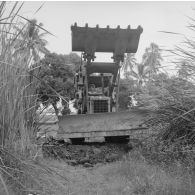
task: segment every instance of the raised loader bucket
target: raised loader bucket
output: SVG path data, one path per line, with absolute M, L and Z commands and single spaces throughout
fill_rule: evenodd
M 72 51 L 79 51 L 88 53 L 88 54 L 96 52 L 111 52 L 119 54 L 130 53 L 136 53 L 138 46 L 140 35 L 141 34 L 143 30 L 141 26 L 140 27 L 139 25 L 137 29 L 131 29 L 129 25 L 127 29 L 120 29 L 119 25 L 117 29 L 108 28 L 110 27 L 108 25 L 107 28 L 99 28 L 97 25 L 96 28 L 89 28 L 86 24 L 86 27 L 78 27 L 75 22 L 75 26 L 71 26 L 72 34 Z

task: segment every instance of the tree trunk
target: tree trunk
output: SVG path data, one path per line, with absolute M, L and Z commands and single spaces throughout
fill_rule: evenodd
M 120 69 L 119 67 L 118 81 L 117 93 L 116 104 L 116 110 L 118 113 L 119 107 L 119 99 L 120 85 Z
M 59 113 L 59 112 L 57 107 L 55 103 L 52 103 L 52 105 L 55 111 L 57 118 Z

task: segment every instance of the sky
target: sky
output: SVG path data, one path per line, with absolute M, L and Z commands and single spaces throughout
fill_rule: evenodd
M 136 52 L 136 57 L 140 63 L 144 52 L 145 48 L 149 46 L 151 42 L 158 44 L 163 49 L 172 49 L 177 45 L 181 44 L 184 39 L 184 36 L 190 37 L 194 35 L 187 27 L 190 21 L 188 17 L 195 18 L 195 2 L 181 1 L 166 1 L 162 2 L 158 1 L 128 1 L 124 2 L 120 1 L 109 2 L 99 1 L 81 1 L 77 2 L 71 1 L 52 1 L 50 2 L 25 2 L 22 10 L 20 14 L 29 19 L 36 18 L 38 21 L 43 23 L 45 28 L 56 36 L 46 36 L 45 39 L 49 42 L 47 47 L 51 52 L 55 52 L 61 54 L 67 54 L 71 52 L 71 31 L 70 26 L 77 22 L 77 26 L 85 26 L 85 23 L 88 23 L 89 27 L 95 27 L 97 23 L 100 27 L 105 28 L 108 24 L 112 28 L 116 28 L 118 24 L 122 28 L 127 28 L 127 26 L 131 24 L 131 28 L 137 28 L 138 25 L 141 25 L 143 29 L 140 40 L 137 53 Z M 112 54 L 96 54 L 97 58 L 97 61 L 112 61 L 111 58 Z M 160 32 L 158 31 L 169 31 L 179 33 L 184 35 L 168 34 Z M 165 63 L 171 57 L 165 57 L 170 53 L 164 52 L 163 55 Z M 35 15 L 35 11 L 44 3 L 43 7 Z

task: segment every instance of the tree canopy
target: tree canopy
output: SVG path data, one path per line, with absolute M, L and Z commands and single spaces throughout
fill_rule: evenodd
M 54 106 L 59 99 L 58 95 L 54 92 L 56 92 L 68 100 L 69 99 L 73 96 L 74 90 L 74 74 L 78 66 L 80 61 L 80 57 L 76 54 L 72 53 L 68 55 L 65 55 L 53 53 L 50 53 L 45 55 L 44 60 L 43 58 L 40 62 L 40 67 L 38 76 L 41 80 L 40 84 L 37 87 L 37 91 L 39 95 L 40 100 L 43 102 L 47 102 L 52 103 Z
M 14 27 L 18 33 L 18 35 L 15 48 L 15 54 L 22 53 L 20 52 L 25 52 L 27 56 L 33 55 L 31 60 L 30 65 L 32 65 L 36 63 L 41 59 L 40 54 L 45 54 L 49 53 L 49 51 L 46 47 L 47 42 L 44 38 L 45 35 L 48 34 L 46 31 L 42 32 L 40 32 L 40 28 L 42 28 L 43 24 L 41 23 L 38 24 L 36 19 L 31 19 L 33 20 L 30 20 L 26 23 L 19 23 L 19 25 L 15 26 Z M 20 30 L 23 29 L 22 31 Z
M 161 55 L 161 51 L 158 45 L 154 43 L 151 43 L 150 46 L 145 49 L 145 53 L 143 54 L 142 61 L 141 63 L 138 63 L 135 57 L 135 54 L 127 54 L 127 55 L 123 64 L 122 65 L 122 69 L 124 72 L 124 76 L 125 78 L 121 80 L 120 88 L 121 86 L 119 97 L 119 103 L 121 108 L 127 108 L 128 102 L 128 98 L 129 94 L 137 94 L 142 95 L 140 94 L 145 94 L 145 86 L 150 83 L 154 78 L 155 80 L 162 77 L 160 75 L 158 70 L 161 65 L 162 58 Z
M 161 65 L 162 58 L 161 55 L 160 49 L 158 45 L 154 43 L 151 43 L 149 47 L 145 49 L 145 52 L 142 58 L 142 63 L 143 65 L 148 67 L 149 69 L 149 79 L 155 74 L 157 73 L 159 68 Z

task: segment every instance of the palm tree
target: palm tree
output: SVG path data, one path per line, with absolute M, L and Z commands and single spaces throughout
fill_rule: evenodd
M 177 72 L 179 77 L 187 80 L 188 79 L 193 77 L 194 75 L 194 68 L 193 64 L 192 64 L 189 62 L 185 60 L 183 60 L 176 66 L 179 68 Z
M 150 80 L 152 76 L 157 73 L 158 69 L 161 65 L 162 58 L 161 56 L 160 49 L 158 45 L 154 43 L 151 43 L 149 47 L 147 48 L 146 49 L 144 54 L 142 58 L 142 64 L 145 66 L 149 67 L 149 78 Z
M 40 58 L 40 54 L 45 54 L 49 52 L 46 48 L 47 41 L 44 39 L 42 38 L 47 34 L 49 34 L 46 32 L 40 33 L 40 29 L 43 25 L 41 22 L 38 26 L 36 19 L 29 20 L 26 24 L 22 24 L 24 29 L 22 32 L 20 27 L 15 26 L 15 28 L 19 33 L 18 42 L 21 44 L 15 46 L 16 48 L 15 54 L 18 54 L 18 52 L 22 51 L 24 52 L 25 50 L 28 55 L 26 56 L 32 56 L 31 63 L 30 63 L 31 65 L 39 62 Z M 21 41 L 22 39 L 22 43 Z
M 130 76 L 131 76 L 136 79 L 139 87 L 143 86 L 143 85 L 148 77 L 149 69 L 148 67 L 143 64 L 136 64 L 135 71 L 132 69 L 130 72 Z
M 127 77 L 129 77 L 126 75 L 128 75 L 131 70 L 132 70 L 136 63 L 136 61 L 135 54 L 133 53 L 127 53 L 127 54 L 123 63 L 122 64 L 122 71 L 124 71 L 124 76 Z

